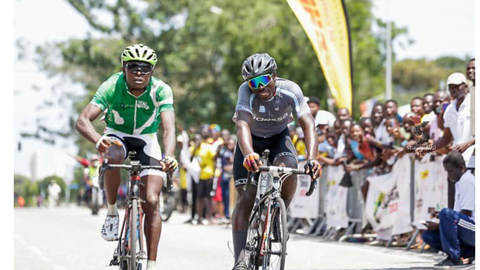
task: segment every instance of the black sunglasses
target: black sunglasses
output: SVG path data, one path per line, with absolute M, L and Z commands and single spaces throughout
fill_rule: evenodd
M 126 69 L 130 72 L 136 74 L 139 70 L 143 75 L 148 74 L 152 72 L 153 68 L 153 66 L 149 64 L 144 63 L 130 62 L 128 63 L 126 63 Z

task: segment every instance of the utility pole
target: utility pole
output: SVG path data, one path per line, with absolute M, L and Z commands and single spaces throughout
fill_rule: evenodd
M 391 22 L 389 14 L 389 2 L 390 1 L 386 0 L 386 21 L 387 25 L 386 42 L 386 91 L 385 95 L 387 100 L 392 98 L 392 58 L 391 37 Z

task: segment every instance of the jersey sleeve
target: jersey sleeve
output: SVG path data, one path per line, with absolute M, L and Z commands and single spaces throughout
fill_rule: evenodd
M 459 191 L 460 195 L 458 199 L 458 211 L 464 210 L 473 211 L 474 211 L 475 207 L 475 181 L 474 176 L 470 174 L 466 176 L 470 178 L 469 179 L 465 179 L 463 183 L 461 181 L 461 187 L 460 185 Z
M 452 121 L 455 122 L 457 120 L 456 117 L 453 116 L 450 110 L 451 110 L 453 106 L 449 105 L 446 109 L 446 110 L 443 117 L 444 119 L 444 128 L 450 128 L 451 126 Z
M 291 90 L 295 97 L 293 100 L 292 108 L 297 118 L 300 118 L 306 114 L 311 113 L 311 112 L 301 89 L 298 85 L 292 82 Z
M 235 111 L 244 111 L 250 113 L 248 114 L 253 114 L 252 110 L 251 109 L 251 98 L 253 98 L 252 94 L 246 83 L 244 83 L 239 87 L 238 94 L 238 98 L 236 106 Z
M 103 82 L 97 90 L 92 99 L 89 103 L 99 107 L 102 111 L 104 110 L 108 107 L 109 101 L 109 97 L 110 97 L 113 90 L 115 88 L 116 80 L 114 80 L 112 75 L 107 81 Z
M 166 84 L 165 84 L 161 90 L 158 93 L 156 98 L 160 105 L 159 110 L 159 112 L 168 111 L 172 111 L 174 110 L 173 105 L 173 92 L 170 86 Z

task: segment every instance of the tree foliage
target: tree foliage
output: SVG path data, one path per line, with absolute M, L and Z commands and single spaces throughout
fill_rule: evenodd
M 282 0 L 256 1 L 252 0 L 238 1 L 216 0 L 197 1 L 189 0 L 100 1 L 96 0 L 67 0 L 85 18 L 95 31 L 102 34 L 102 38 L 95 38 L 90 34 L 84 39 L 74 39 L 59 43 L 42 46 L 37 51 L 42 69 L 54 74 L 59 74 L 84 87 L 84 98 L 75 101 L 76 114 L 71 115 L 71 130 L 78 114 L 91 99 L 99 85 L 115 72 L 120 71 L 120 54 L 125 47 L 134 43 L 144 43 L 156 50 L 159 60 L 153 74 L 172 86 L 174 92 L 176 116 L 179 126 L 187 127 L 204 123 L 218 123 L 224 128 L 233 129 L 232 117 L 237 96 L 238 87 L 242 82 L 240 68 L 244 59 L 255 52 L 267 52 L 277 60 L 279 76 L 297 82 L 302 88 L 306 96 L 316 96 L 320 98 L 325 109 L 328 88 L 314 51 L 303 29 L 286 2 Z M 361 101 L 383 93 L 384 89 L 385 35 L 386 24 L 372 15 L 372 0 L 345 0 L 350 25 L 354 73 L 353 86 L 354 106 L 353 111 L 358 114 Z M 441 59 L 434 65 L 417 61 L 401 61 L 394 66 L 394 85 L 399 89 L 411 91 L 431 89 L 450 66 L 456 65 L 455 59 Z M 94 146 L 80 136 L 76 136 L 81 155 L 95 151 Z M 392 26 L 392 39 L 407 35 L 407 29 Z M 94 124 L 99 133 L 104 124 L 97 120 Z M 429 71 L 420 71 L 415 67 L 425 67 L 431 65 Z M 380 30 L 373 33 L 373 26 Z
M 119 55 L 125 46 L 138 42 L 147 44 L 156 50 L 160 60 L 153 74 L 171 85 L 174 90 L 178 122 L 185 126 L 207 122 L 214 122 L 228 128 L 233 128 L 232 118 L 238 87 L 242 82 L 240 68 L 244 59 L 255 52 L 267 52 L 277 60 L 279 76 L 293 80 L 301 85 L 305 95 L 315 95 L 325 100 L 327 96 L 327 86 L 313 49 L 302 27 L 284 0 L 256 1 L 251 0 L 243 1 L 193 1 L 189 0 L 175 1 L 157 0 L 131 2 L 122 0 L 110 2 L 87 0 L 80 1 L 70 0 L 70 4 L 81 13 L 94 29 L 103 33 L 105 38 L 95 39 L 90 36 L 83 40 L 69 40 L 54 47 L 46 45 L 37 51 L 46 60 L 41 63 L 43 68 L 55 74 L 61 73 L 84 86 L 86 90 L 85 99 L 77 104 L 78 111 L 84 107 L 100 84 L 114 72 L 119 71 Z M 371 2 L 366 0 L 358 1 L 347 0 L 346 4 L 350 20 L 354 66 L 354 94 L 359 100 L 382 88 L 382 58 L 380 50 L 380 39 L 372 35 L 372 23 L 376 23 L 371 12 Z M 48 61 L 52 55 L 60 55 L 61 62 Z
M 22 175 L 16 174 L 14 176 L 14 205 L 17 205 L 17 199 L 20 195 L 21 196 L 25 199 L 25 206 L 34 206 L 36 201 L 36 197 L 39 193 L 39 189 L 37 183 L 32 181 L 27 177 Z

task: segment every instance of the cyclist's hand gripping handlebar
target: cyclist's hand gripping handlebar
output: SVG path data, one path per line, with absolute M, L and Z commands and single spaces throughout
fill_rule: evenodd
M 115 138 L 104 135 L 96 142 L 96 149 L 101 153 L 105 153 L 109 147 L 113 144 L 117 145 L 118 146 L 122 146 L 122 143 L 120 142 L 116 139 Z
M 314 160 L 309 160 L 305 165 L 304 167 L 306 172 L 310 175 L 311 179 L 312 180 L 310 184 L 309 189 L 305 195 L 310 196 L 316 188 L 317 187 L 317 183 L 316 179 L 321 176 L 322 172 L 322 168 L 318 161 Z

